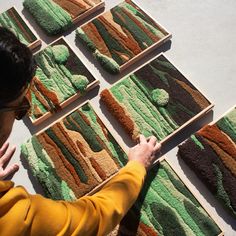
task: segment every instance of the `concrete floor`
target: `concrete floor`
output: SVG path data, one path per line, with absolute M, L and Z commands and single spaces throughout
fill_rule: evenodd
M 62 112 L 56 115 L 38 127 L 34 127 L 26 120 L 15 123 L 10 140 L 12 144 L 16 144 L 18 148 L 13 160 L 19 162 L 20 150 L 20 143 L 55 120 L 87 99 L 90 99 L 92 104 L 98 108 L 101 108 L 99 114 L 103 118 L 106 125 L 115 133 L 120 136 L 118 141 L 128 147 L 133 145 L 120 127 L 116 122 L 101 106 L 99 102 L 99 93 L 103 88 L 108 87 L 113 83 L 162 51 L 164 51 L 167 56 L 196 87 L 200 88 L 204 95 L 215 104 L 214 111 L 205 117 L 184 130 L 166 145 L 163 148 L 170 162 L 174 165 L 177 172 L 191 187 L 197 194 L 200 201 L 216 218 L 216 222 L 220 225 L 227 236 L 231 236 L 236 235 L 236 220 L 231 218 L 203 185 L 184 164 L 179 161 L 176 156 L 177 150 L 176 146 L 184 140 L 192 133 L 197 130 L 204 124 L 216 119 L 236 103 L 236 80 L 235 76 L 236 72 L 236 13 L 235 15 L 236 4 L 236 0 L 207 0 L 203 1 L 181 0 L 176 1 L 172 0 L 136 0 L 137 3 L 145 9 L 169 31 L 174 35 L 171 41 L 147 56 L 145 59 L 141 60 L 122 74 L 111 79 L 109 75 L 98 68 L 92 57 L 81 48 L 77 50 L 82 60 L 91 70 L 95 76 L 101 80 L 100 88 L 97 88 L 80 100 L 75 102 L 69 106 Z M 43 46 L 47 43 L 51 42 L 56 38 L 49 38 L 31 21 L 31 17 L 23 10 L 22 1 L 16 0 L 0 0 L 1 12 L 15 4 L 18 9 L 30 23 L 43 41 Z M 32 193 L 41 191 L 25 168 L 21 166 L 20 171 L 13 177 L 13 181 L 18 185 L 23 185 Z M 75 36 L 73 30 L 64 35 L 76 49 L 74 40 Z M 116 0 L 110 1 L 106 0 L 106 10 L 122 1 Z

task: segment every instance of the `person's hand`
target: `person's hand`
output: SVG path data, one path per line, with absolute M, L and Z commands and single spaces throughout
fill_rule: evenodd
M 16 148 L 15 146 L 11 147 L 9 147 L 9 142 L 5 142 L 1 148 L 0 151 L 0 180 L 2 180 L 9 176 L 10 175 L 15 173 L 19 169 L 19 165 L 18 164 L 14 164 L 10 166 L 7 167 L 7 165 L 10 160 L 15 152 Z
M 150 167 L 153 162 L 155 158 L 155 155 L 159 150 L 160 152 L 161 144 L 157 143 L 157 141 L 156 137 L 152 136 L 151 137 L 146 139 L 143 135 L 140 135 L 139 140 L 139 144 L 138 144 L 132 148 L 130 148 L 128 156 L 129 161 L 134 160 L 139 162 L 147 169 Z

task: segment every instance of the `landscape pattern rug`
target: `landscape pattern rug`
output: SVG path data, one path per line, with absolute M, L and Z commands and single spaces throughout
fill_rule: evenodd
M 203 182 L 213 194 L 226 208 L 236 219 L 236 109 L 235 107 L 219 120 L 213 124 L 205 126 L 199 131 L 193 135 L 183 144 L 179 146 L 178 156 L 190 167 Z
M 171 35 L 162 27 L 157 23 L 133 2 L 129 0 L 126 0 L 98 17 L 78 28 L 76 32 L 77 38 L 76 36 L 77 41 L 84 43 L 93 54 L 104 69 L 113 74 L 119 73 L 123 67 L 128 65 L 133 59 L 137 60 L 146 54 L 148 49 L 153 49 L 155 45 L 157 46 L 169 39 Z
M 179 130 L 188 123 L 194 121 L 202 111 L 204 113 L 213 107 L 207 99 L 176 67 L 162 54 L 144 66 L 128 76 L 114 84 L 110 89 L 106 89 L 101 92 L 101 99 L 111 113 L 126 131 L 133 140 L 136 140 L 140 134 L 144 134 L 147 137 L 153 135 L 157 137 L 158 141 L 166 139 Z
M 35 44 L 37 47 L 40 43 L 36 36 L 33 33 L 29 28 L 17 11 L 14 7 L 13 7 L 0 14 L 0 26 L 4 27 L 8 29 L 13 32 L 22 43 L 28 46 L 33 49 Z
M 88 193 L 118 171 L 121 167 L 125 165 L 127 161 L 127 156 L 111 134 L 97 115 L 92 107 L 88 102 L 83 105 L 70 114 L 53 124 L 45 130 L 33 136 L 26 142 L 21 147 L 23 158 L 42 187 L 46 196 L 53 199 L 74 200 Z
M 31 14 L 44 31 L 50 35 L 55 35 L 63 32 L 67 30 L 75 23 L 79 20 L 92 13 L 104 5 L 104 0 L 24 0 L 23 5 Z
M 149 173 L 146 180 L 143 188 L 137 201 L 121 222 L 121 223 L 109 236 L 121 235 L 124 236 L 194 236 L 216 236 L 221 234 L 221 231 L 212 218 L 207 213 L 170 166 L 167 161 L 163 160 L 159 165 L 154 167 Z
M 34 56 L 37 66 L 36 74 L 31 85 L 30 93 L 28 95 L 30 101 L 31 99 L 31 108 L 30 117 L 32 122 L 36 124 L 48 117 L 79 97 L 98 84 L 98 82 L 81 61 L 68 44 L 62 37 L 55 42 L 39 52 Z

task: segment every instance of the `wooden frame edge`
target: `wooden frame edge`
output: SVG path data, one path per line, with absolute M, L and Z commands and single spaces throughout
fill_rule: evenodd
M 85 67 L 94 78 L 95 80 L 90 83 L 87 87 L 85 91 L 88 92 L 100 84 L 100 80 L 95 77 L 94 75 L 81 59 L 79 55 L 78 55 L 76 51 L 70 44 L 66 39 L 64 36 L 62 36 L 60 37 L 49 44 L 34 54 L 35 55 L 46 49 L 49 46 L 62 39 L 73 52 L 77 57 L 83 64 Z M 53 116 L 54 113 L 50 111 L 47 111 L 47 112 L 37 119 L 33 120 L 30 116 L 28 116 L 30 120 L 33 125 L 39 125 L 50 117 Z M 79 91 L 66 100 L 61 103 L 60 105 L 62 109 L 64 108 L 78 99 L 82 96 L 80 92 Z
M 202 117 L 206 114 L 213 109 L 214 105 L 215 104 L 210 104 L 210 105 L 196 115 L 186 122 L 172 133 L 162 140 L 161 139 L 160 143 L 163 144 L 168 141 L 168 140 L 174 136 L 180 131 L 188 126 L 195 121 L 196 121 Z
M 89 100 L 87 100 L 85 101 L 79 105 L 75 108 L 70 111 L 69 111 L 59 118 L 54 121 L 50 124 L 46 126 L 46 127 L 34 134 L 34 135 L 38 135 L 40 134 L 52 126 L 58 122 L 59 122 L 59 120 L 63 119 L 67 116 L 74 112 L 87 103 L 91 104 L 90 103 Z
M 208 124 L 211 125 L 212 125 L 216 123 L 220 120 L 230 112 L 234 109 L 236 109 L 236 104 L 234 105 L 230 108 L 225 111 L 227 112 L 225 112 L 221 115 L 215 120 L 214 120 Z
M 192 124 L 194 122 L 198 120 L 213 109 L 214 105 L 215 104 L 210 104 L 209 106 L 193 117 L 188 121 L 181 126 L 172 133 L 162 140 L 161 139 L 160 144 L 164 144 L 169 141 L 169 139 L 173 138 L 173 137 L 178 134 L 177 133 L 181 131 L 185 128 Z M 159 157 L 158 159 L 157 157 L 153 163 L 151 168 L 153 167 L 161 161 L 162 161 L 162 157 Z
M 202 201 L 203 200 L 200 200 L 195 191 L 191 190 L 191 186 L 184 180 L 182 178 L 177 172 L 174 168 L 174 166 L 170 163 L 166 157 L 165 155 L 164 158 L 159 162 L 161 163 L 162 161 L 166 161 L 171 168 L 181 181 L 189 191 L 199 203 L 201 206 L 212 219 L 219 228 L 221 231 L 221 233 L 217 236 L 222 236 L 224 235 L 224 231 L 223 228 L 219 223 L 217 219 L 217 215 L 216 217 L 214 213 L 213 215 L 207 208 L 208 207 L 205 207 Z
M 94 6 L 86 11 L 80 15 L 74 18 L 72 21 L 74 25 L 78 23 L 80 21 L 81 21 L 92 14 L 101 9 L 104 7 L 105 7 L 105 0 L 102 0 L 100 3 Z

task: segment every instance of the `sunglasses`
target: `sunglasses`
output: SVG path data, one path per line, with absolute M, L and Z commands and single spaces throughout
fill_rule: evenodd
M 21 120 L 29 111 L 31 106 L 29 100 L 25 97 L 24 96 L 22 103 L 18 106 L 1 107 L 0 108 L 0 112 L 7 112 L 14 111 L 15 113 L 15 117 L 17 120 Z

